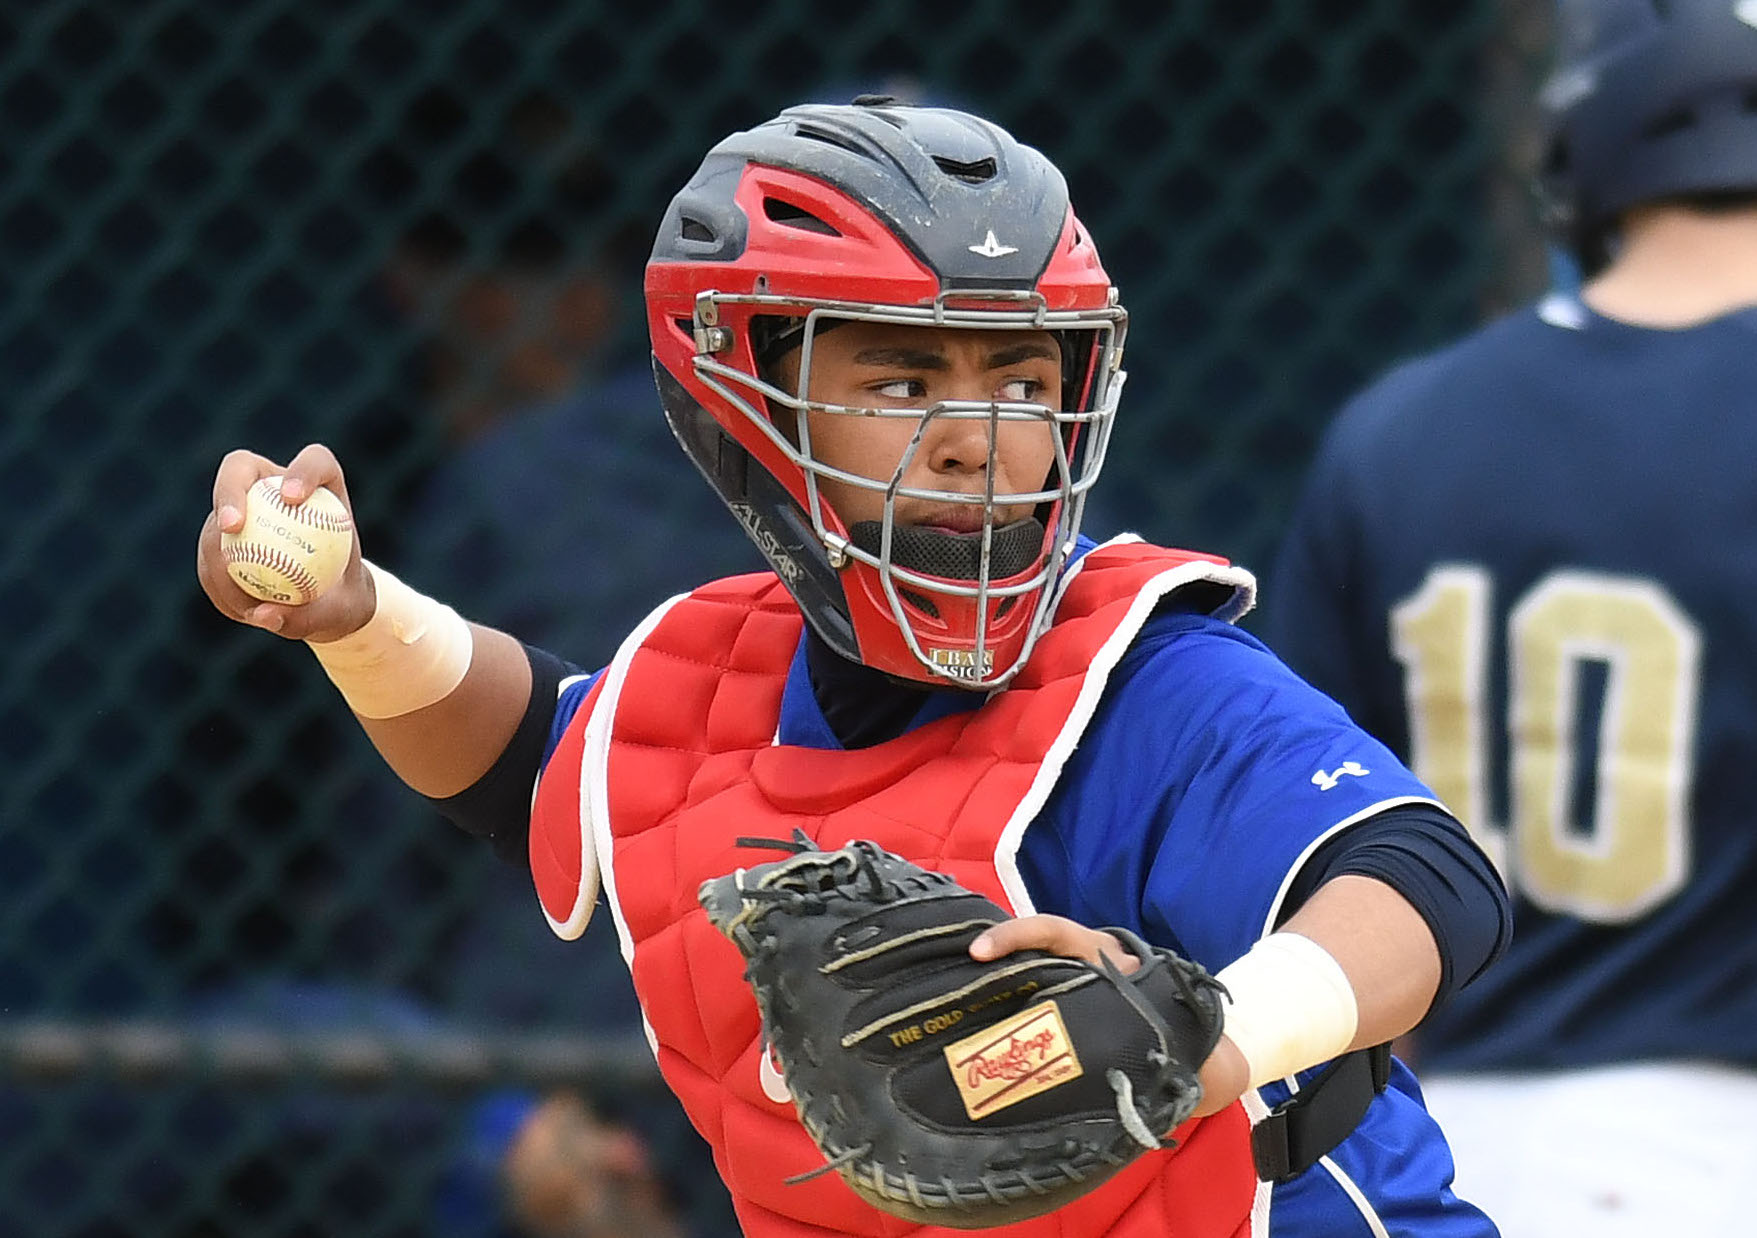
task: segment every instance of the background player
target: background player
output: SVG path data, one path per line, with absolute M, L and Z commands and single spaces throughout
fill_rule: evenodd
M 1249 574 L 1202 555 L 1077 538 L 1084 497 L 1100 471 L 1117 398 L 1123 312 L 1052 164 L 975 116 L 869 100 L 851 107 L 802 107 L 718 145 L 663 220 L 646 282 L 661 398 L 679 440 L 768 558 L 776 574 L 727 580 L 655 610 L 606 671 L 585 677 L 355 561 L 337 589 L 304 609 L 258 604 L 229 587 L 215 546 L 251 480 L 280 466 L 244 451 L 222 463 L 199 557 L 204 588 L 225 614 L 311 643 L 379 749 L 405 780 L 500 847 L 523 832 L 545 913 L 564 936 L 583 928 L 602 877 L 663 1071 L 713 1145 L 747 1232 L 894 1230 L 831 1177 L 787 1187 L 784 1178 L 822 1164 L 771 1078 L 735 957 L 693 905 L 696 885 L 748 861 L 738 836 L 785 837 L 798 825 L 830 847 L 858 834 L 931 862 L 1033 914 L 991 933 L 995 952 L 1036 944 L 1090 954 L 1109 940 L 1074 921 L 1116 922 L 1219 968 L 1234 992 L 1225 1039 L 1203 1068 L 1207 1121 L 1184 1132 L 1178 1152 L 1148 1157 L 1030 1232 L 1241 1235 L 1271 1216 L 1274 1234 L 1492 1235 L 1492 1224 L 1449 1192 L 1450 1155 L 1404 1073 L 1368 1048 L 1411 1027 L 1494 957 L 1504 931 L 1504 894 L 1482 855 L 1398 762 L 1227 620 L 1251 604 Z M 313 446 L 289 463 L 284 492 L 345 483 L 331 453 Z M 1303 1070 L 1299 1116 L 1264 1116 Z M 1245 1112 L 1266 1132 L 1254 1157 Z M 1284 1179 L 1272 1196 L 1253 1171 Z
M 1506 959 L 1421 1031 L 1423 1087 L 1458 1150 L 1461 1183 L 1512 1235 L 1647 1234 L 1694 1223 L 1693 1232 L 1738 1232 L 1750 1226 L 1743 1187 L 1757 1156 L 1757 832 L 1751 821 L 1757 798 L 1757 537 L 1749 462 L 1757 448 L 1757 8 L 1724 0 L 1577 0 L 1560 7 L 1559 62 L 1543 93 L 1549 134 L 1544 183 L 1562 239 L 1588 276 L 1580 295 L 1557 295 L 1393 373 L 1356 398 L 1328 432 L 1277 566 L 1266 635 L 1293 665 L 1401 753 L 1466 821 L 1482 826 L 1516 897 L 1516 935 Z

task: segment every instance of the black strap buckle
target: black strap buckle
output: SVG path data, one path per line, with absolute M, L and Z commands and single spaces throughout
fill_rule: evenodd
M 1373 1100 L 1389 1084 L 1391 1053 L 1388 1043 L 1354 1051 L 1335 1059 L 1326 1069 L 1252 1128 L 1252 1151 L 1259 1179 L 1273 1183 L 1289 1180 L 1317 1163 L 1356 1128 Z

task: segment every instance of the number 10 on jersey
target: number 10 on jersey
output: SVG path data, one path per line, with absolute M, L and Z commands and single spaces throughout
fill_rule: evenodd
M 1649 912 L 1685 884 L 1690 868 L 1689 798 L 1697 717 L 1700 640 L 1697 626 L 1660 585 L 1649 579 L 1564 570 L 1549 573 L 1517 600 L 1508 613 L 1506 713 L 1509 823 L 1490 823 L 1488 676 L 1494 650 L 1492 578 L 1479 564 L 1444 564 L 1432 569 L 1420 588 L 1391 609 L 1392 652 L 1404 667 L 1412 768 L 1471 829 L 1514 889 L 1544 909 L 1604 924 L 1626 922 Z M 1596 736 L 1579 734 L 1584 673 L 1593 663 L 1603 667 L 1603 696 Z M 1570 820 L 1579 778 L 1593 778 L 1591 821 Z M 1578 757 L 1594 750 L 1597 758 L 1589 770 Z

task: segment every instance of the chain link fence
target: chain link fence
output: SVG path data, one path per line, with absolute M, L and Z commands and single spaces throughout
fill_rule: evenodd
M 1520 94 L 1542 52 L 1537 0 L 1204 0 L 1192 3 L 888 0 L 830 11 L 807 0 L 298 0 L 0 0 L 0 633 L 8 650 L 0 716 L 0 1235 L 490 1234 L 502 1229 L 477 1153 L 483 1100 L 511 1088 L 581 1087 L 648 1136 L 697 1233 L 725 1232 L 699 1150 L 654 1085 L 626 978 L 604 923 L 573 948 L 549 940 L 524 878 L 449 827 L 384 773 L 304 651 L 212 615 L 192 580 L 193 546 L 219 455 L 242 445 L 283 461 L 307 441 L 333 444 L 347 468 L 368 554 L 464 610 L 594 666 L 649 605 L 700 577 L 756 561 L 666 435 L 643 366 L 638 270 L 662 207 L 711 142 L 790 103 L 884 89 L 985 112 L 1058 159 L 1132 313 L 1130 387 L 1102 495 L 1103 521 L 1262 564 L 1319 427 L 1345 394 L 1381 367 L 1533 291 L 1543 268 L 1520 191 Z

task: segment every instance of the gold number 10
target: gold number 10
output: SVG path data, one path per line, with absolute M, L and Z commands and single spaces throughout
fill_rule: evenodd
M 1540 579 L 1512 608 L 1508 621 L 1507 749 L 1510 778 L 1510 827 L 1492 825 L 1488 813 L 1487 663 L 1491 655 L 1492 580 L 1486 569 L 1472 563 L 1435 566 L 1420 589 L 1393 607 L 1390 619 L 1393 652 L 1404 667 L 1412 768 L 1467 824 L 1511 885 L 1544 909 L 1597 922 L 1626 922 L 1652 910 L 1685 883 L 1690 869 L 1689 794 L 1696 727 L 1700 636 L 1691 619 L 1654 580 L 1561 570 Z M 1579 829 L 1567 820 L 1578 770 L 1580 669 L 1588 661 L 1608 668 L 1597 742 L 1593 818 Z

